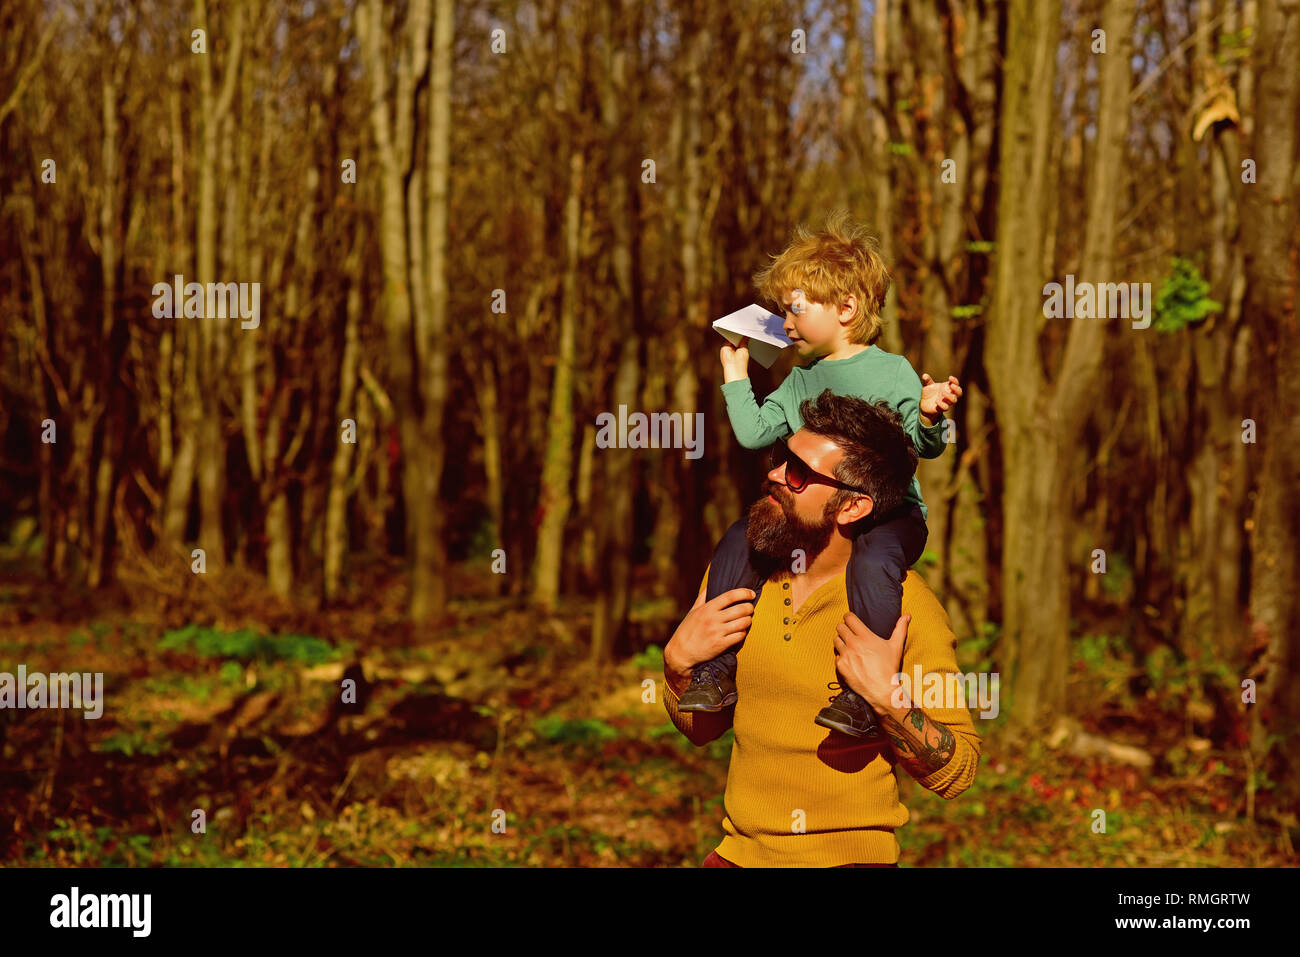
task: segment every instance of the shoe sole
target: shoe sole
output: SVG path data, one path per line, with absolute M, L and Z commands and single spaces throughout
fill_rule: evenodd
M 691 712 L 717 713 L 736 703 L 738 699 L 738 694 L 732 693 L 724 697 L 722 704 L 717 707 L 710 707 L 703 705 L 679 705 L 677 710 L 679 712 L 693 713 Z
M 819 714 L 814 720 L 817 725 L 831 729 L 856 738 L 868 738 L 872 737 L 867 731 L 854 728 L 850 725 L 839 723 L 832 719 L 826 718 Z

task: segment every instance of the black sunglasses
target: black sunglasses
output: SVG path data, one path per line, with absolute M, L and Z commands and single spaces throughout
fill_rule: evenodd
M 785 484 L 795 493 L 801 492 L 810 484 L 823 484 L 828 486 L 850 490 L 869 496 L 871 492 L 845 483 L 816 471 L 790 449 L 785 440 L 779 440 L 768 449 L 768 460 L 770 470 L 784 464 L 785 468 Z

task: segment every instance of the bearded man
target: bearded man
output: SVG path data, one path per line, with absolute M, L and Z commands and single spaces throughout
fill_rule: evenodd
M 956 675 L 955 638 L 946 612 L 918 574 L 909 569 L 902 584 L 902 616 L 887 639 L 871 632 L 849 609 L 845 577 L 854 535 L 864 522 L 889 520 L 916 467 L 916 452 L 889 405 L 826 392 L 802 405 L 803 426 L 778 447 L 760 499 L 751 506 L 745 532 L 752 564 L 764 580 L 757 591 L 740 587 L 706 601 L 707 570 L 695 603 L 665 647 L 665 707 L 676 728 L 698 747 L 735 728 L 724 801 L 723 840 L 703 863 L 710 867 L 795 866 L 897 866 L 899 849 L 894 830 L 908 822 L 908 811 L 900 801 L 896 775 L 899 766 L 926 788 L 950 800 L 971 785 L 977 770 L 981 744 L 957 682 L 944 679 L 942 687 L 958 689 L 955 699 L 922 708 L 895 678 L 897 674 Z M 720 685 L 731 680 L 718 668 L 718 698 L 735 702 L 717 711 L 680 711 L 678 706 L 696 665 L 713 660 L 743 639 L 735 660 L 734 690 Z M 813 720 L 829 690 L 846 689 L 865 700 L 880 733 Z

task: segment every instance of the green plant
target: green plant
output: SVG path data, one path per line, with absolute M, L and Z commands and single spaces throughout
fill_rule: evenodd
M 634 656 L 632 660 L 635 667 L 640 670 L 651 671 L 661 671 L 664 665 L 663 650 L 657 645 L 651 644 Z
M 191 651 L 203 658 L 225 658 L 248 662 L 255 660 L 267 661 L 286 660 L 309 664 L 316 664 L 336 660 L 344 653 L 344 649 L 315 636 L 293 635 L 266 636 L 250 629 L 224 632 L 206 626 L 190 625 L 183 628 L 168 631 L 159 642 L 158 649 L 167 651 Z
M 994 670 L 993 650 L 999 640 L 1001 628 L 997 623 L 986 621 L 979 624 L 975 634 L 959 639 L 957 643 L 957 661 L 966 663 L 968 671 L 989 672 Z
M 218 675 L 221 682 L 228 685 L 236 685 L 241 683 L 243 679 L 244 669 L 238 661 L 226 661 L 222 665 Z
M 490 565 L 494 560 L 493 552 L 500 547 L 500 540 L 494 525 L 491 515 L 485 513 L 475 528 L 468 546 L 468 555 L 476 556 L 479 562 Z
M 592 744 L 612 740 L 618 737 L 618 732 L 607 724 L 597 719 L 563 719 L 556 716 L 548 716 L 534 721 L 533 727 L 542 739 L 551 742 L 578 744 Z
M 1089 670 L 1095 670 L 1099 668 L 1109 660 L 1115 657 L 1117 652 L 1124 646 L 1121 637 L 1104 634 L 1086 634 L 1079 637 L 1075 643 L 1075 656 L 1085 664 Z
M 165 742 L 146 737 L 142 731 L 121 731 L 109 736 L 100 742 L 96 750 L 103 753 L 121 753 L 128 757 L 132 757 L 137 754 L 155 756 L 163 753 L 165 749 Z
M 216 681 L 227 683 L 242 682 L 242 667 L 236 662 L 228 662 L 223 667 L 219 678 L 215 680 L 209 675 L 174 674 L 163 677 L 152 677 L 142 680 L 141 689 L 150 694 L 179 699 L 192 699 L 204 703 L 210 700 L 216 687 Z M 227 672 L 227 666 L 234 669 L 233 679 Z
M 1225 31 L 1220 35 L 1218 43 L 1219 48 L 1215 54 L 1215 61 L 1222 66 L 1226 66 L 1249 55 L 1250 43 L 1253 32 L 1252 28 L 1247 26 L 1237 31 Z
M 1173 257 L 1170 272 L 1163 280 L 1154 305 L 1155 311 L 1154 328 L 1160 332 L 1175 332 L 1203 320 L 1210 314 L 1222 310 L 1222 304 L 1208 297 L 1209 285 L 1194 262 L 1183 257 Z
M 1179 660 L 1173 651 L 1165 645 L 1159 645 L 1147 655 L 1143 666 L 1152 688 L 1159 692 L 1185 692 L 1188 687 L 1188 679 L 1186 663 Z
M 1106 555 L 1107 561 L 1106 572 L 1101 577 L 1101 585 L 1106 594 L 1113 599 L 1119 597 L 1128 591 L 1134 574 L 1134 569 L 1125 556 L 1119 552 L 1111 552 Z

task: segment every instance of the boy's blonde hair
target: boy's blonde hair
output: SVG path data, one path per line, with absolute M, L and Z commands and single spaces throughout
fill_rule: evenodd
M 882 334 L 882 311 L 891 280 L 876 239 L 864 226 L 853 223 L 846 209 L 831 212 L 822 231 L 813 233 L 800 224 L 795 228 L 795 237 L 781 254 L 754 276 L 754 283 L 761 297 L 776 304 L 780 313 L 783 296 L 795 289 L 802 289 L 809 301 L 840 307 L 850 294 L 858 299 L 859 309 L 848 330 L 850 342 L 872 345 Z

